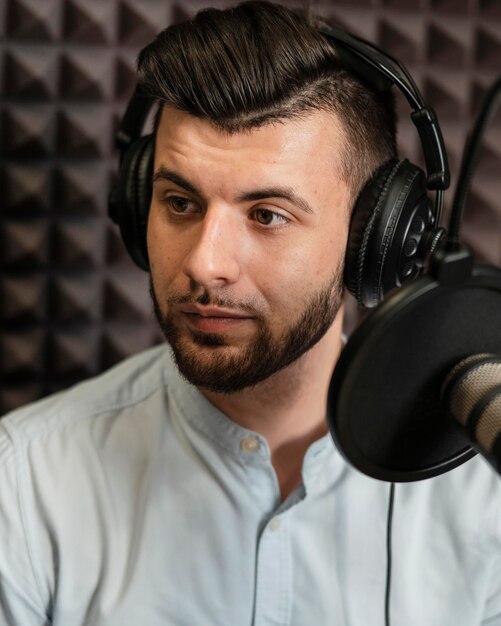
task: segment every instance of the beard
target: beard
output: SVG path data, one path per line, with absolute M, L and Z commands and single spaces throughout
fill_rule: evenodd
M 342 267 L 338 267 L 329 283 L 308 298 L 296 320 L 291 322 L 288 317 L 283 320 L 283 331 L 279 337 L 274 337 L 265 319 L 258 314 L 253 318 L 258 327 L 254 339 L 237 354 L 230 354 L 223 347 L 227 345 L 224 334 L 199 332 L 193 329 L 188 330 L 190 341 L 186 338 L 176 321 L 172 305 L 189 303 L 194 304 L 219 306 L 242 310 L 242 303 L 210 295 L 207 291 L 197 298 L 190 295 L 174 295 L 167 298 L 167 314 L 162 313 L 150 276 L 150 292 L 156 318 L 167 341 L 170 345 L 178 368 L 182 376 L 193 385 L 213 392 L 230 394 L 258 384 L 295 361 L 315 345 L 325 334 L 332 324 L 341 306 L 343 297 L 343 276 Z M 208 358 L 202 352 L 208 349 L 211 353 Z M 247 305 L 245 310 L 251 310 L 251 306 Z

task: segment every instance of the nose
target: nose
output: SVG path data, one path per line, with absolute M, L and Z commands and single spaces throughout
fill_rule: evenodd
M 189 277 L 191 282 L 206 288 L 219 288 L 236 282 L 240 275 L 240 258 L 242 242 L 242 233 L 239 224 L 238 216 L 234 215 L 235 209 L 231 210 L 231 207 L 208 207 L 204 216 L 195 229 L 192 245 L 184 261 L 183 271 Z

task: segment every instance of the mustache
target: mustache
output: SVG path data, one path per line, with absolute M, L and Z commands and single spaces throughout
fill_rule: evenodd
M 261 312 L 254 302 L 248 301 L 237 300 L 212 294 L 205 290 L 202 294 L 196 297 L 189 293 L 185 294 L 172 294 L 166 298 L 166 302 L 169 307 L 172 306 L 187 304 L 196 304 L 204 306 L 213 306 L 246 312 L 256 316 L 258 316 Z

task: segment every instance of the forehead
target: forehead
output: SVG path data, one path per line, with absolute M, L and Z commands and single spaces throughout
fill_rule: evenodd
M 345 135 L 340 122 L 334 113 L 325 111 L 306 113 L 301 118 L 283 119 L 251 129 L 230 133 L 217 127 L 208 120 L 199 118 L 170 106 L 164 106 L 157 131 L 155 151 L 155 167 L 166 165 L 182 168 L 186 173 L 208 164 L 219 167 L 223 171 L 242 174 L 254 172 L 266 177 L 289 176 L 293 175 L 302 178 L 309 176 L 316 180 L 327 174 L 338 177 L 341 170 L 339 166 L 345 143 Z

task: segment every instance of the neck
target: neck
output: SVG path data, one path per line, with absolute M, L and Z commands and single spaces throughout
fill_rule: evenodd
M 257 432 L 266 438 L 271 452 L 271 457 L 280 485 L 282 498 L 286 497 L 301 481 L 301 471 L 304 455 L 307 449 L 313 442 L 327 433 L 326 410 L 328 388 L 333 370 L 342 347 L 341 335 L 343 311 L 341 309 L 326 335 L 312 348 L 293 363 L 256 386 L 231 394 L 222 394 L 201 390 L 208 400 L 233 421 L 243 427 Z

